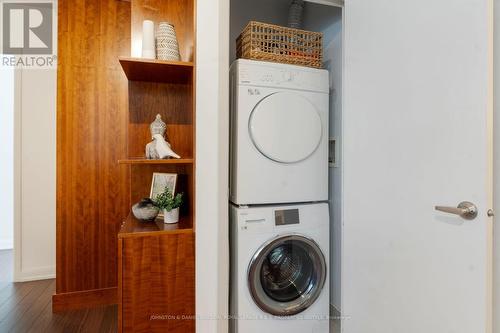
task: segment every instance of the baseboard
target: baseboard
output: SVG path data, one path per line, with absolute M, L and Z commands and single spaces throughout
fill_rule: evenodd
M 47 266 L 43 267 L 39 267 L 30 269 L 25 269 L 21 271 L 14 269 L 14 282 L 24 282 L 40 280 L 51 279 L 55 278 L 55 266 Z
M 23 282 L 36 281 L 40 280 L 53 279 L 56 277 L 55 274 L 44 274 L 40 275 L 35 275 L 24 277 L 20 277 L 15 279 L 14 282 Z
M 0 239 L 0 250 L 9 250 L 13 249 L 13 240 L 11 239 Z
M 54 313 L 71 310 L 84 309 L 99 306 L 117 304 L 117 287 L 110 288 L 106 288 L 66 293 L 53 294 L 52 298 L 52 309 Z

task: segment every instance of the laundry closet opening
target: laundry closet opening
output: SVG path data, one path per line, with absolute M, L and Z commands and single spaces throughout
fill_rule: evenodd
M 328 71 L 328 133 L 320 133 L 327 137 L 329 155 L 328 160 L 328 198 L 327 202 L 329 213 L 329 241 L 330 253 L 327 265 L 329 290 L 330 288 L 329 302 L 335 313 L 341 311 L 341 231 L 342 165 L 342 93 L 343 67 L 343 12 L 342 3 L 337 0 L 313 0 L 304 2 L 303 9 L 302 29 L 317 32 L 323 32 L 323 61 L 322 68 Z M 231 64 L 237 59 L 236 52 L 236 40 L 249 21 L 255 21 L 283 26 L 287 26 L 291 0 L 256 0 L 252 1 L 242 0 L 230 0 L 230 33 L 229 58 Z M 232 239 L 231 256 L 235 256 L 238 250 Z M 230 290 L 230 303 L 235 302 L 234 298 L 235 290 Z M 231 111 L 233 113 L 235 101 L 231 98 Z M 231 84 L 231 95 L 235 94 L 234 84 Z M 231 142 L 231 150 L 235 151 L 234 142 Z M 234 223 L 234 216 L 230 218 L 230 223 Z M 232 120 L 231 131 L 234 131 L 234 124 Z M 235 164 L 231 162 L 230 168 L 235 168 Z M 230 80 L 234 80 L 233 73 Z M 300 193 L 301 188 L 295 190 Z M 231 176 L 230 183 L 234 181 Z

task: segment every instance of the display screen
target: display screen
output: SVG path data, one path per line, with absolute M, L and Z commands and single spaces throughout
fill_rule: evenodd
M 275 213 L 275 225 L 287 225 L 298 224 L 300 223 L 299 218 L 299 210 L 297 209 L 290 209 L 286 210 L 276 210 Z

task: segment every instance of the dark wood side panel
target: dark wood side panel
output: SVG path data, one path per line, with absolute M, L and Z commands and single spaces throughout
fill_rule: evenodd
M 123 332 L 142 332 L 146 333 L 159 332 L 170 332 L 187 333 L 195 331 L 194 312 L 195 314 L 194 236 L 192 232 L 166 235 L 126 238 L 122 239 L 122 269 L 121 276 L 122 280 L 120 326 Z
M 128 106 L 128 83 L 119 63 L 118 56 L 130 54 L 130 25 L 131 15 L 129 2 L 112 0 L 58 0 L 59 8 L 57 140 L 57 275 L 55 305 L 59 311 L 70 304 L 61 300 L 69 293 L 110 288 L 116 291 L 117 281 L 117 233 L 121 223 L 129 211 L 129 169 L 116 163 L 127 154 Z

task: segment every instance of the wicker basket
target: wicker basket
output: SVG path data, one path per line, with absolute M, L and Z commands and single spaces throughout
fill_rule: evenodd
M 322 68 L 322 33 L 306 31 L 253 21 L 250 21 L 237 39 L 237 57 L 241 58 L 267 61 L 299 65 L 317 68 Z

